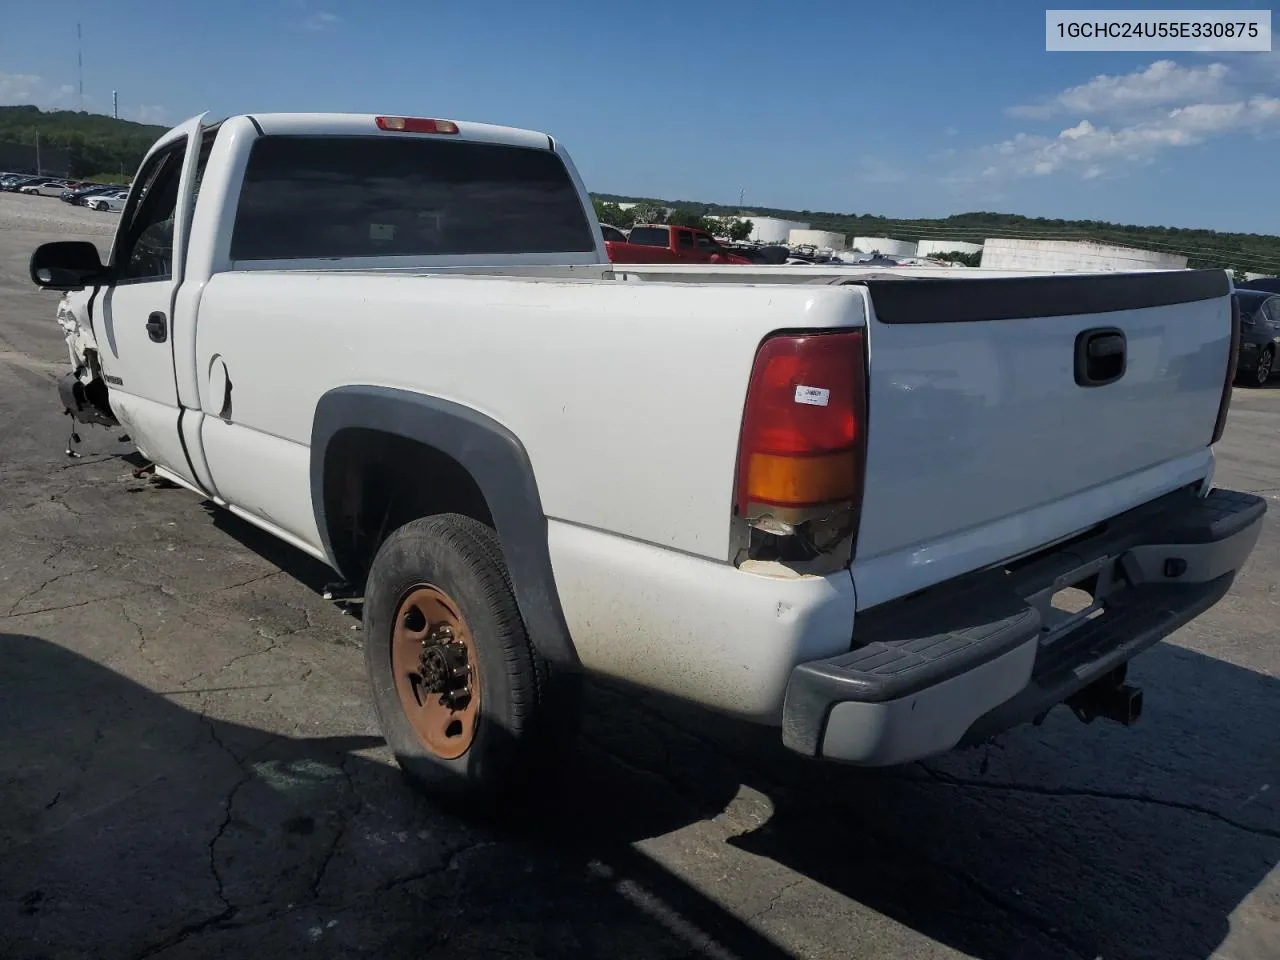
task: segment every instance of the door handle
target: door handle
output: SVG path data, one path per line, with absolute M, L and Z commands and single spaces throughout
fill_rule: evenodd
M 1076 336 L 1074 366 L 1075 382 L 1082 387 L 1095 387 L 1117 382 L 1127 370 L 1127 342 L 1124 332 L 1118 328 L 1095 328 L 1083 331 Z
M 165 342 L 167 338 L 167 319 L 165 314 L 159 311 L 155 311 L 150 314 L 146 323 L 146 329 L 149 337 L 153 342 L 160 343 Z

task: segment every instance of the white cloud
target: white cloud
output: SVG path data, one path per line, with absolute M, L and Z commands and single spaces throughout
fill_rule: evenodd
M 861 159 L 861 171 L 858 177 L 862 182 L 870 184 L 886 184 L 904 182 L 907 178 L 907 173 L 899 166 L 870 155 L 864 155 Z
M 1184 67 L 1167 58 L 1127 74 L 1098 76 L 1037 104 L 1012 108 L 1006 112 L 1027 119 L 1067 118 L 1055 133 L 1024 131 L 968 154 L 969 172 L 957 171 L 957 179 L 996 181 L 1003 177 L 1041 177 L 1066 173 L 1090 180 L 1121 175 L 1126 170 L 1151 164 L 1165 151 L 1193 147 L 1224 136 L 1263 136 L 1280 132 L 1280 57 L 1259 54 L 1228 67 L 1218 62 Z
M 33 105 L 46 109 L 77 109 L 79 100 L 76 88 L 69 84 L 54 85 L 38 75 L 0 73 L 0 104 Z
M 77 88 L 70 84 L 55 84 L 37 75 L 0 73 L 0 104 L 33 105 L 45 110 L 78 110 L 82 108 Z M 162 106 L 153 104 L 141 104 L 133 107 L 121 106 L 120 113 L 121 118 L 149 124 L 166 125 L 172 122 L 170 112 Z M 83 109 L 88 112 L 109 114 L 111 110 L 110 100 L 102 102 L 89 93 L 83 97 Z
M 342 18 L 336 14 L 326 11 L 316 11 L 309 14 L 303 24 L 305 29 L 313 31 L 322 31 L 338 24 L 342 22 Z
M 1141 70 L 1122 75 L 1099 75 L 1086 83 L 1069 88 L 1042 103 L 1010 107 L 1008 113 L 1013 116 L 1032 119 L 1044 119 L 1064 114 L 1079 116 L 1125 116 L 1149 108 L 1181 103 L 1210 101 L 1230 97 L 1230 69 L 1222 63 L 1213 63 L 1200 67 L 1184 67 L 1171 60 L 1159 60 Z
M 173 121 L 168 110 L 162 106 L 151 104 L 143 104 L 121 113 L 123 117 L 140 123 L 158 125 L 171 125 Z
M 1052 136 L 1021 133 L 986 150 L 991 160 L 984 171 L 984 176 L 1041 176 L 1062 171 L 1078 172 L 1087 179 L 1098 178 L 1114 164 L 1148 164 L 1166 149 L 1193 147 L 1215 137 L 1236 133 L 1260 133 L 1280 129 L 1280 98 L 1258 95 L 1247 100 L 1217 104 L 1193 104 L 1166 111 L 1156 118 L 1124 126 L 1096 126 L 1086 118 Z

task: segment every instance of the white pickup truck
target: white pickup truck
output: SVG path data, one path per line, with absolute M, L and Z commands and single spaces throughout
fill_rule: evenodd
M 784 744 L 806 755 L 866 765 L 900 764 L 980 741 L 1066 702 L 1083 718 L 1136 719 L 1142 701 L 1125 676 L 1127 661 L 1220 600 L 1255 545 L 1266 506 L 1260 497 L 1213 488 L 1214 449 L 1228 410 L 1238 328 L 1228 275 L 1218 270 L 1075 275 L 789 266 L 611 266 L 583 184 L 561 145 L 542 133 L 437 119 L 351 115 L 259 115 L 184 122 L 158 141 L 140 167 L 106 266 L 91 243 L 41 245 L 30 262 L 36 285 L 71 292 L 59 309 L 76 369 L 60 383 L 66 409 L 79 421 L 123 425 L 157 472 L 329 564 L 364 602 L 366 660 L 383 733 L 410 777 L 427 790 L 484 796 L 509 787 L 561 736 L 582 674 L 605 676 L 779 728 Z

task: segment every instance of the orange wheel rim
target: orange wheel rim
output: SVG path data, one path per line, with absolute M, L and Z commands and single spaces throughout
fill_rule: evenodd
M 455 602 L 442 589 L 422 583 L 406 591 L 398 605 L 391 629 L 391 657 L 397 695 L 405 716 L 423 746 L 442 760 L 460 758 L 473 744 L 477 727 L 481 694 L 473 638 Z

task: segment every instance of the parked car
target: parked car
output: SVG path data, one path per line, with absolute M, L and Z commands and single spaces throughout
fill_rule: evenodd
M 730 251 L 705 230 L 669 225 L 640 224 L 632 227 L 625 241 L 606 241 L 606 250 L 609 261 L 615 263 L 703 263 L 750 264 L 750 260 Z
M 126 192 L 115 191 L 96 194 L 86 198 L 81 202 L 92 210 L 104 211 L 118 212 L 124 209 L 128 196 Z
M 584 671 L 774 727 L 784 745 L 805 756 L 875 766 L 912 762 L 1038 719 L 1065 700 L 1080 718 L 1134 722 L 1142 707 L 1131 659 L 1221 600 L 1258 541 L 1266 500 L 1213 487 L 1214 446 L 1223 434 L 1236 360 L 1230 274 L 1219 270 L 1002 277 L 983 270 L 934 270 L 930 279 L 846 266 L 613 265 L 606 256 L 589 197 L 560 140 L 530 131 L 437 119 L 333 114 L 254 114 L 203 127 L 200 116 L 167 132 L 146 155 L 136 184 L 149 192 L 122 217 L 107 265 L 85 240 L 40 245 L 28 268 L 36 286 L 69 292 L 57 308 L 73 364 L 58 392 L 76 420 L 124 427 L 158 476 L 184 487 L 334 568 L 338 595 L 363 598 L 363 652 L 383 735 L 410 779 L 429 792 L 496 797 L 513 785 L 545 790 L 538 764 L 569 737 Z M 1060 609 L 1068 586 L 1089 602 Z
M 84 205 L 89 197 L 124 191 L 127 189 L 119 184 L 86 184 L 63 192 L 59 197 L 64 201 L 79 205 Z
M 1254 290 L 1272 293 L 1280 293 L 1280 277 L 1265 277 L 1249 281 L 1236 285 L 1236 289 L 1241 290 Z
M 1239 306 L 1241 329 L 1241 340 L 1238 364 L 1238 379 L 1243 383 L 1260 386 L 1266 383 L 1275 369 L 1277 354 L 1280 350 L 1280 293 L 1270 293 L 1260 290 L 1237 289 L 1234 296 Z
M 23 194 L 45 196 L 58 196 L 67 186 L 67 182 L 60 180 L 44 180 L 29 183 L 20 187 L 19 192 Z
M 28 175 L 16 175 L 0 180 L 0 190 L 14 192 L 18 191 L 21 187 L 31 184 L 43 182 L 43 178 L 40 178 Z

